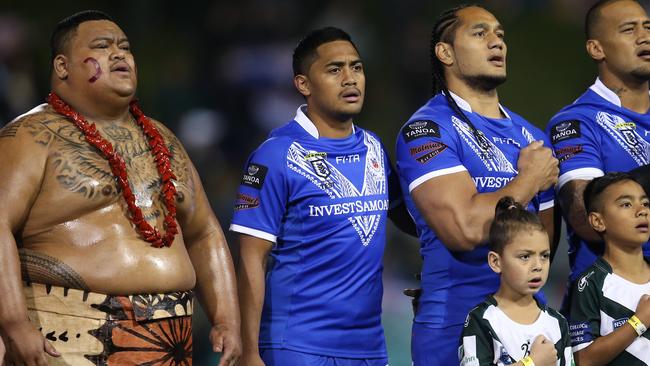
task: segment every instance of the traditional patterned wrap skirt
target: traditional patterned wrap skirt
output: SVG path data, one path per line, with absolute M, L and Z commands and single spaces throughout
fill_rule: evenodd
M 49 365 L 72 365 L 76 366 L 91 365 L 123 365 L 192 365 L 192 323 L 193 295 L 191 291 L 162 294 L 115 296 L 39 284 L 27 284 L 24 288 L 30 320 L 43 334 L 62 356 L 57 358 L 47 356 Z

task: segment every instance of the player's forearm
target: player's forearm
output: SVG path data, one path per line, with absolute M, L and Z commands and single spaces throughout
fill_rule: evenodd
M 462 233 L 463 240 L 470 246 L 470 250 L 488 241 L 489 235 L 489 228 L 494 218 L 495 207 L 498 201 L 505 196 L 512 196 L 515 200 L 525 206 L 537 193 L 535 185 L 531 184 L 528 180 L 515 178 L 511 182 L 501 189 L 493 192 L 481 193 L 474 194 L 466 206 L 466 210 L 457 213 L 458 220 Z
M 588 222 L 584 201 L 583 194 L 588 181 L 584 180 L 572 180 L 567 183 L 560 189 L 559 196 L 563 211 L 570 226 L 581 239 L 590 242 L 602 242 L 602 238 L 595 232 Z
M 221 230 L 215 230 L 213 233 L 188 246 L 188 251 L 196 273 L 196 288 L 202 306 L 208 318 L 213 325 L 222 324 L 231 325 L 235 330 L 240 328 L 240 320 L 233 262 Z
M 242 320 L 242 335 L 243 349 L 244 353 L 253 352 L 258 352 L 258 346 L 260 325 L 265 291 L 265 268 L 266 256 L 262 257 L 257 253 L 249 253 L 244 246 L 242 248 L 238 273 L 238 288 Z
M 574 354 L 576 365 L 583 366 L 593 366 L 606 365 L 627 348 L 638 336 L 638 335 L 632 326 L 626 323 L 608 335 L 599 337 L 587 347 Z
M 11 230 L 7 226 L 0 228 L 0 266 L 2 274 L 0 277 L 0 292 L 2 300 L 0 302 L 0 328 L 4 328 L 13 323 L 28 320 L 26 304 L 22 288 L 20 262 L 16 243 Z

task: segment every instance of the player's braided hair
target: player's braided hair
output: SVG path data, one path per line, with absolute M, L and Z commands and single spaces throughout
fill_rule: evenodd
M 516 234 L 524 230 L 535 230 L 545 232 L 545 229 L 537 215 L 529 211 L 519 203 L 515 201 L 513 197 L 505 196 L 500 199 L 496 205 L 495 212 L 495 217 L 490 227 L 489 236 L 489 249 L 498 253 L 502 253 L 503 249 L 507 244 L 511 243 Z
M 489 148 L 485 143 L 485 137 L 473 124 L 458 105 L 451 95 L 447 85 L 442 64 L 436 55 L 435 50 L 436 45 L 440 42 L 453 43 L 455 32 L 459 25 L 458 11 L 474 5 L 469 5 L 463 4 L 444 11 L 439 17 L 432 28 L 430 48 L 430 57 L 433 83 L 432 92 L 434 96 L 439 92 L 443 94 L 456 115 L 469 126 L 482 152 L 486 157 L 490 156 Z

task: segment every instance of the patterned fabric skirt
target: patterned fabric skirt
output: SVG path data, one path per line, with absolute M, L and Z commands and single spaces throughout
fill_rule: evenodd
M 155 294 L 124 296 L 115 296 L 39 284 L 27 284 L 24 288 L 30 319 L 62 356 L 57 358 L 47 356 L 49 365 L 94 365 L 98 366 L 127 365 L 192 365 L 192 323 L 193 295 L 191 291 L 162 294 Z

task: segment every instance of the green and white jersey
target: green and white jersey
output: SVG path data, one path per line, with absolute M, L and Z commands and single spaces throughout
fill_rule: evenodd
M 537 320 L 531 324 L 520 324 L 510 319 L 502 310 L 497 307 L 497 303 L 493 296 L 489 296 L 485 301 L 470 311 L 464 325 L 459 353 L 460 366 L 507 365 L 513 364 L 530 354 L 530 348 L 536 337 L 542 334 L 554 343 L 558 356 L 557 366 L 571 366 L 573 362 L 567 321 L 560 313 L 544 305 L 537 303 L 541 311 Z
M 642 294 L 650 294 L 650 282 L 643 284 L 635 284 L 613 273 L 612 268 L 603 258 L 599 258 L 595 263 L 584 272 L 573 287 L 571 294 L 570 329 L 573 352 L 579 351 L 587 347 L 598 337 L 608 335 L 618 328 L 625 325 L 627 321 L 634 313 Z M 619 366 L 650 365 L 650 332 L 646 332 L 643 336 L 639 337 L 608 365 Z

